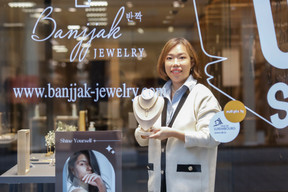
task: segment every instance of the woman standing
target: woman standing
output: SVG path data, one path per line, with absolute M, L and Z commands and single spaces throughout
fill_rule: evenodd
M 198 70 L 198 61 L 196 53 L 190 43 L 185 38 L 175 38 L 168 41 L 165 45 L 159 57 L 157 67 L 160 77 L 167 81 L 163 88 L 162 94 L 165 99 L 165 105 L 162 114 L 152 128 L 152 133 L 149 137 L 141 135 L 140 127 L 136 129 L 135 134 L 136 139 L 140 145 L 149 147 L 148 158 L 148 172 L 149 176 L 148 187 L 148 191 L 153 192 L 174 192 L 178 191 L 185 192 L 213 192 L 214 188 L 216 168 L 217 147 L 219 143 L 214 140 L 210 135 L 209 130 L 209 123 L 214 114 L 220 111 L 220 107 L 216 99 L 208 88 L 201 84 L 197 83 L 196 79 L 200 78 Z

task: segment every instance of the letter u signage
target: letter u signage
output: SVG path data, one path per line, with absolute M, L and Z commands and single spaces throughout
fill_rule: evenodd
M 288 54 L 280 50 L 277 43 L 276 34 L 274 26 L 273 18 L 271 9 L 270 0 L 253 0 L 256 18 L 260 40 L 261 48 L 264 56 L 267 61 L 273 66 L 280 69 L 288 69 Z M 286 116 L 282 119 L 277 112 L 271 116 L 270 115 L 271 122 L 275 127 L 280 129 L 288 127 L 288 103 L 281 101 L 277 100 L 276 95 L 277 92 L 282 92 L 284 99 L 288 98 L 288 85 L 282 82 L 278 82 L 269 89 L 267 96 L 267 100 L 269 105 L 273 108 L 279 110 L 286 111 Z M 288 0 L 287 0 L 287 4 L 288 4 Z
M 253 0 L 256 17 L 256 18 L 260 40 L 261 48 L 264 56 L 267 61 L 273 66 L 280 69 L 288 69 L 288 53 L 286 53 L 280 50 L 277 44 L 276 34 L 275 31 L 272 13 L 271 9 L 270 0 Z M 287 4 L 288 4 L 288 0 L 287 0 Z

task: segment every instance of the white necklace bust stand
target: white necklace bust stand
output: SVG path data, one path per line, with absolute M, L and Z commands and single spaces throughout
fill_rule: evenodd
M 150 129 L 154 124 L 157 120 L 161 114 L 164 106 L 164 101 L 163 97 L 158 96 L 158 94 L 154 92 L 150 89 L 145 89 L 147 90 L 142 91 L 141 95 L 138 96 L 134 98 L 133 105 L 133 109 L 134 115 L 141 128 L 141 135 L 148 136 L 151 134 Z

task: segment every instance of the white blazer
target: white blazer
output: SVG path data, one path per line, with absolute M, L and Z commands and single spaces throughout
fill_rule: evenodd
M 219 143 L 212 138 L 209 133 L 209 126 L 210 120 L 215 114 L 221 110 L 217 100 L 208 88 L 201 84 L 197 84 L 190 92 L 184 104 L 178 114 L 171 129 L 177 129 L 185 132 L 185 142 L 172 137 L 167 139 L 166 152 L 166 178 L 167 192 L 175 192 L 179 191 L 184 192 L 213 192 L 214 190 L 216 169 L 217 147 Z M 135 137 L 140 146 L 148 146 L 148 173 L 149 177 L 148 184 L 148 192 L 160 192 L 161 180 L 161 141 L 157 139 L 143 139 L 139 133 L 140 128 L 137 128 L 135 132 Z M 154 126 L 159 128 L 161 125 L 161 115 Z

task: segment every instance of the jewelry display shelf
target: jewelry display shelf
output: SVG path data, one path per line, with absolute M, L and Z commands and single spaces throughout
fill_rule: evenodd
M 46 157 L 45 154 L 41 153 L 39 154 L 31 154 L 31 156 L 30 171 L 25 175 L 18 175 L 17 172 L 17 165 L 14 166 L 10 169 L 0 176 L 0 183 L 11 184 L 32 183 L 55 183 L 56 180 L 55 175 L 55 166 L 50 164 L 51 160 L 51 157 Z

